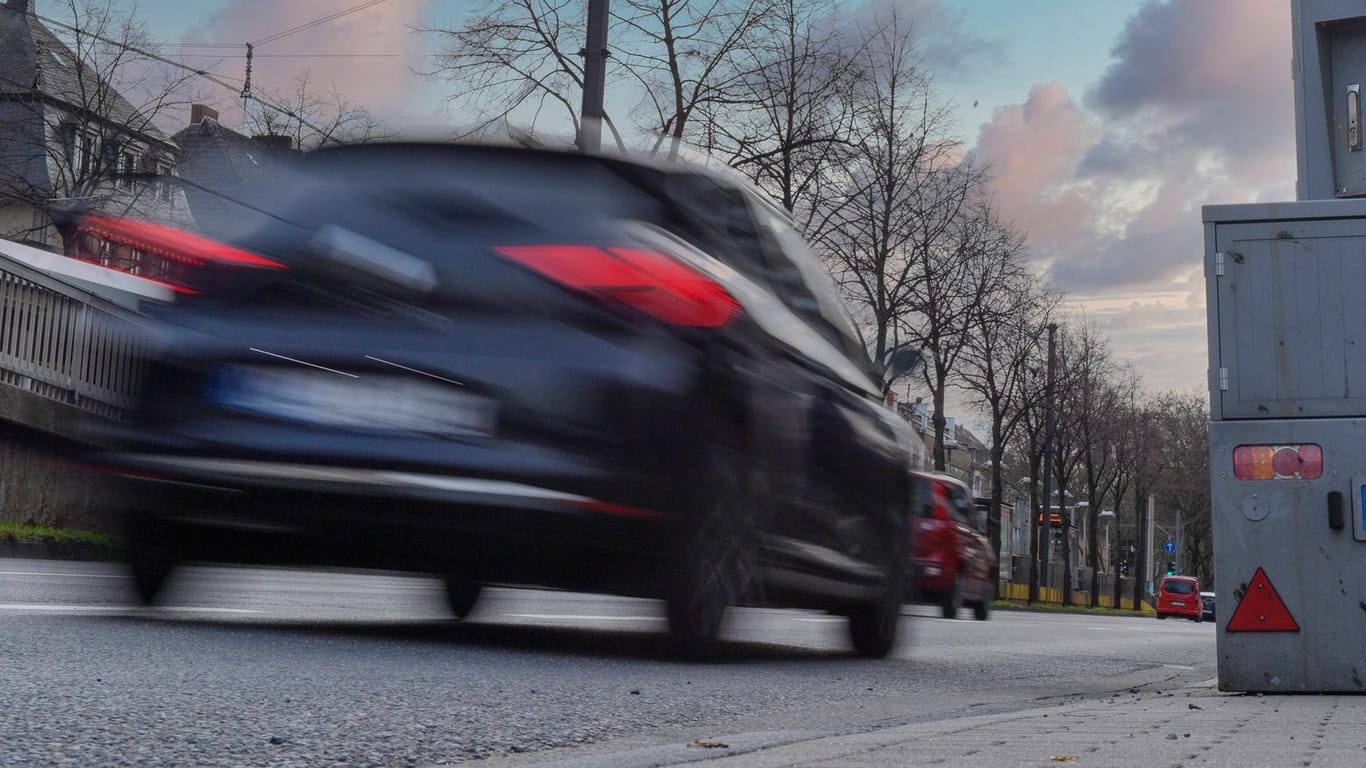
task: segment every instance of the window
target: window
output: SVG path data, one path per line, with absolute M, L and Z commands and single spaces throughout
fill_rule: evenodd
M 759 226 L 759 237 L 771 282 L 778 291 L 782 300 L 865 370 L 869 367 L 868 355 L 860 342 L 832 279 L 824 270 L 799 233 L 781 215 L 756 201 L 753 205 Z
M 78 176 L 87 177 L 92 171 L 96 165 L 96 154 L 98 150 L 98 142 L 96 136 L 88 131 L 80 131 L 76 143 L 77 156 L 73 161 L 73 166 L 77 171 Z
M 131 151 L 125 151 L 121 153 L 118 171 L 122 175 L 118 182 L 119 186 L 130 186 L 134 183 L 131 177 L 136 172 L 137 155 Z

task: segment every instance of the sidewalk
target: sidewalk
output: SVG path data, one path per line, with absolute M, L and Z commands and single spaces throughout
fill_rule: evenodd
M 758 732 L 614 752 L 556 758 L 543 754 L 515 755 L 483 761 L 496 768 L 658 768 L 685 765 L 713 768 L 901 768 L 907 766 L 982 768 L 1046 768 L 1071 765 L 1080 768 L 1192 768 L 1200 765 L 1227 768 L 1354 768 L 1366 764 L 1366 738 L 1361 731 L 1366 719 L 1366 696 L 1265 696 L 1219 693 L 1211 680 L 1163 693 L 1135 692 L 988 714 L 941 718 L 844 735 L 818 736 L 809 732 Z
M 1111 698 L 1017 712 L 903 726 L 853 735 L 793 743 L 706 762 L 709 768 L 855 768 L 893 766 L 1023 766 L 1033 768 L 1064 765 L 1115 768 L 1186 768 L 1190 766 L 1344 768 L 1366 765 L 1366 743 L 1361 724 L 1366 721 L 1366 697 L 1336 696 L 1255 696 L 1219 693 L 1211 681 L 1164 694 L 1127 693 Z

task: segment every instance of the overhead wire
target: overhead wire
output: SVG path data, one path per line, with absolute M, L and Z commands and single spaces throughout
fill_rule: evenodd
M 153 60 L 193 74 L 234 92 L 239 92 L 269 109 L 297 121 L 302 125 L 317 132 L 324 137 L 328 137 L 327 132 L 287 107 L 282 106 L 250 94 L 220 77 L 203 69 L 190 66 L 126 42 L 112 39 L 80 28 L 57 19 L 34 14 L 34 17 L 41 21 L 79 35 L 84 35 L 90 38 L 149 58 Z M 370 0 L 369 6 L 385 0 Z
M 259 46 L 329 22 L 388 1 L 386 0 L 367 0 L 367 1 L 347 9 L 342 10 L 283 31 L 265 37 L 251 43 L 252 46 Z

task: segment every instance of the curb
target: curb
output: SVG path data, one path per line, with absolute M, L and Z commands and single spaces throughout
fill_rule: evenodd
M 27 559 L 42 559 L 88 561 L 111 561 L 118 560 L 118 549 L 112 546 L 79 541 L 63 542 L 21 542 L 0 540 L 0 558 Z

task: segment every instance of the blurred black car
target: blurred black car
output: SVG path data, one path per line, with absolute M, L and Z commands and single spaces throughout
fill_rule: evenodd
M 140 597 L 151 602 L 177 563 L 208 561 L 363 566 L 443 574 L 456 616 L 471 611 L 483 583 L 496 582 L 664 598 L 672 636 L 687 652 L 712 648 L 728 604 L 758 604 L 822 608 L 845 615 L 858 653 L 880 657 L 893 645 L 902 593 L 909 502 L 907 426 L 884 406 L 869 361 L 825 277 L 784 214 L 742 187 L 695 170 L 598 156 L 516 148 L 390 144 L 329 149 L 305 157 L 266 202 L 243 201 L 232 231 L 206 237 L 155 224 L 86 215 L 70 224 L 120 245 L 160 255 L 180 301 L 153 311 L 160 322 L 131 424 L 115 432 L 107 463 L 121 479 L 120 512 L 127 521 L 129 563 Z

